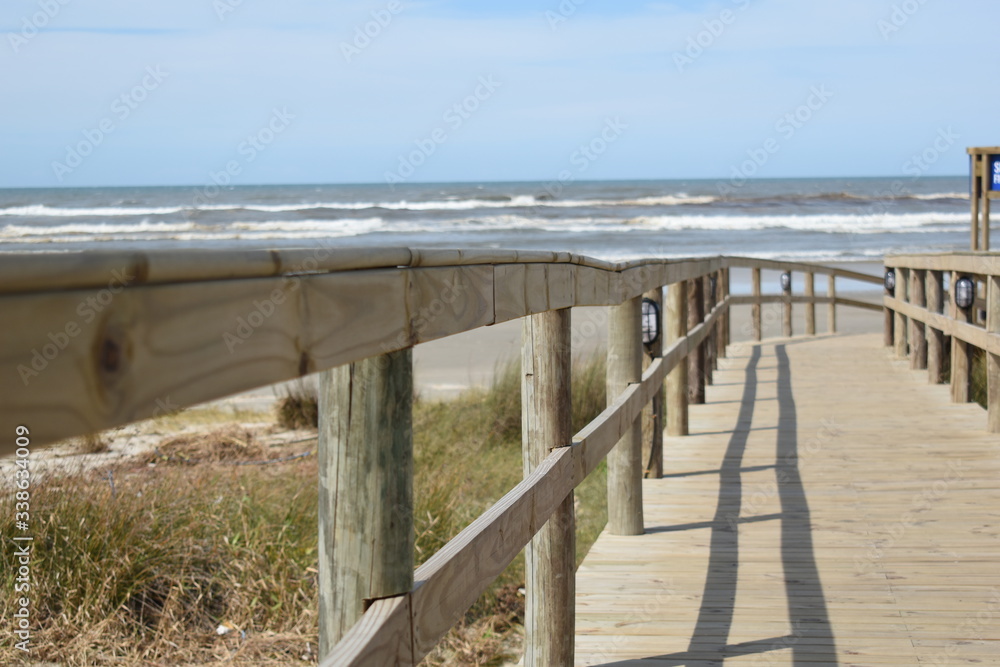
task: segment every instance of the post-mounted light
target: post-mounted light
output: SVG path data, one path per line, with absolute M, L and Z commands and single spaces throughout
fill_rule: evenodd
M 957 306 L 964 310 L 969 309 L 973 304 L 975 300 L 975 284 L 973 280 L 967 276 L 963 276 L 956 281 L 954 292 L 954 301 Z
M 896 275 L 894 269 L 890 268 L 886 269 L 884 277 L 884 286 L 887 293 L 894 296 L 894 292 L 896 284 Z
M 641 306 L 641 320 L 642 340 L 645 345 L 649 345 L 657 341 L 660 335 L 660 307 L 654 300 L 647 298 L 643 298 Z
M 780 281 L 781 287 L 783 292 L 787 292 L 791 290 L 792 280 L 791 273 L 786 271 L 780 275 Z

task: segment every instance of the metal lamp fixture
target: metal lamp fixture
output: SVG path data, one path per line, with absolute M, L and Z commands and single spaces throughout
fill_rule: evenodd
M 963 276 L 956 281 L 954 288 L 954 301 L 957 306 L 964 310 L 970 308 L 973 304 L 975 300 L 975 284 L 973 280 L 967 276 Z
M 787 292 L 791 290 L 792 278 L 790 272 L 785 272 L 781 274 L 780 281 L 781 287 L 783 292 Z
M 889 269 L 885 270 L 884 283 L 885 289 L 887 293 L 894 294 L 896 283 L 896 277 L 894 269 Z
M 657 341 L 660 335 L 660 307 L 656 302 L 648 298 L 643 298 L 641 306 L 641 321 L 642 339 L 644 344 L 649 345 Z

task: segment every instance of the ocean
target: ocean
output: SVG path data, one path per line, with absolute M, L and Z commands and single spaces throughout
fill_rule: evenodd
M 969 206 L 967 177 L 904 178 L 781 179 L 749 181 L 739 186 L 729 181 L 701 180 L 416 184 L 395 185 L 303 185 L 25 189 L 0 189 L 0 250 L 10 252 L 213 247 L 301 247 L 316 243 L 346 247 L 378 246 L 504 248 L 570 251 L 609 260 L 649 257 L 688 257 L 724 254 L 823 262 L 879 259 L 885 252 L 958 250 L 968 248 Z

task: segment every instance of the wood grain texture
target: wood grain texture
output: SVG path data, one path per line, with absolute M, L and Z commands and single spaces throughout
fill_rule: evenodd
M 321 663 L 321 667 L 408 667 L 418 664 L 418 660 L 414 659 L 411 628 L 410 594 L 374 601 L 360 620 L 344 636 Z
M 928 379 L 931 384 L 938 384 L 944 381 L 944 373 L 945 337 L 944 332 L 937 328 L 927 325 L 927 359 Z M 927 270 L 926 275 L 926 306 L 929 312 L 939 314 L 944 313 L 943 284 L 943 273 L 939 271 Z
M 677 364 L 669 373 L 666 384 L 666 406 L 667 434 L 675 436 L 687 435 L 688 430 L 688 364 L 686 359 L 682 359 L 682 363 Z M 687 316 L 687 282 L 680 282 L 669 285 L 665 313 L 665 322 L 666 342 L 668 346 L 684 338 L 688 333 Z
M 815 296 L 815 275 L 812 271 L 804 274 L 804 294 L 807 299 L 804 310 L 805 314 L 805 329 L 806 335 L 814 336 L 816 332 L 815 301 L 810 298 Z
M 898 304 L 896 307 L 890 306 L 895 311 L 895 322 L 894 326 L 895 336 L 895 356 L 899 359 L 906 359 L 908 355 L 908 349 L 909 327 L 907 317 L 901 309 L 908 300 L 909 269 L 897 267 L 895 293 L 894 297 L 885 297 L 893 299 Z
M 526 666 L 558 665 L 571 666 L 573 662 L 575 571 L 576 565 L 574 495 L 570 490 L 549 519 L 531 539 L 525 550 L 525 639 L 524 662 Z M 568 308 L 524 317 L 522 328 L 522 446 L 524 475 L 526 479 L 552 450 L 572 445 L 571 416 L 572 412 L 571 391 L 571 315 Z
M 828 307 L 828 333 L 833 334 L 837 333 L 837 305 L 841 303 L 858 306 L 860 302 L 858 303 L 851 303 L 846 299 L 841 299 L 837 297 L 836 284 L 836 275 L 830 275 L 828 278 L 828 288 L 827 295 L 830 300 Z
M 926 331 L 924 322 L 914 318 L 910 318 L 910 369 L 918 370 L 927 369 L 927 348 Z M 920 309 L 926 307 L 925 282 L 925 270 L 914 269 L 910 271 L 909 302 Z
M 789 280 L 787 288 L 782 288 L 783 295 L 782 304 L 783 302 L 782 315 L 782 332 L 784 337 L 790 337 L 793 335 L 792 308 L 792 280 Z
M 643 465 L 642 461 L 641 424 L 637 414 L 618 443 L 608 455 L 607 496 L 609 530 L 616 534 L 629 535 L 639 534 L 643 531 L 641 484 Z M 607 361 L 607 393 L 609 404 L 631 384 L 641 380 L 641 360 L 642 350 L 640 317 L 641 297 L 635 297 L 620 305 L 612 307 L 609 316 L 608 352 Z
M 1000 355 L 988 350 L 986 354 L 987 374 L 987 430 L 992 433 L 1000 433 Z M 993 337 L 1000 333 L 1000 276 L 989 276 L 987 280 L 987 316 L 986 329 Z
M 751 272 L 751 301 L 752 305 L 751 312 L 751 321 L 753 340 L 760 341 L 762 336 L 761 309 L 761 268 L 754 266 Z
M 411 350 L 407 349 L 349 364 L 321 373 L 319 382 L 319 599 L 320 656 L 325 656 L 361 617 L 370 601 L 409 593 L 413 585 L 414 562 L 412 404 L 413 391 Z
M 705 375 L 705 345 L 700 345 L 691 349 L 688 358 L 688 404 L 700 404 L 704 402 L 706 380 Z M 687 281 L 688 288 L 687 301 L 688 331 L 703 322 L 705 313 L 704 304 L 704 282 L 700 279 Z
M 950 384 L 952 401 L 956 403 L 967 403 L 970 399 L 972 350 L 969 343 L 954 331 L 944 331 L 952 337 L 951 351 L 951 380 Z M 952 273 L 950 282 L 952 293 L 950 313 L 951 317 L 950 321 L 971 326 L 971 312 L 958 308 L 954 301 L 954 287 L 961 274 L 957 271 Z
M 577 572 L 577 665 L 716 665 L 720 664 L 841 665 L 994 664 L 1000 626 L 988 620 L 999 604 L 995 546 L 1000 518 L 995 437 L 974 426 L 984 413 L 977 405 L 949 405 L 945 387 L 930 385 L 886 357 L 878 334 L 797 340 L 784 347 L 787 366 L 774 343 L 763 344 L 756 372 L 756 401 L 744 396 L 752 347 L 731 351 L 731 363 L 723 366 L 704 406 L 691 407 L 691 436 L 667 439 L 669 455 L 664 479 L 644 481 L 647 533 L 629 537 L 602 534 Z M 871 396 L 894 396 L 892 412 Z M 741 501 L 734 522 L 728 519 L 735 498 Z

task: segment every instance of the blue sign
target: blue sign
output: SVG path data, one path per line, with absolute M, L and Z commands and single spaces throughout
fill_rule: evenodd
M 989 166 L 991 175 L 990 186 L 990 191 L 1000 191 L 1000 156 L 996 155 L 991 155 L 989 158 Z

